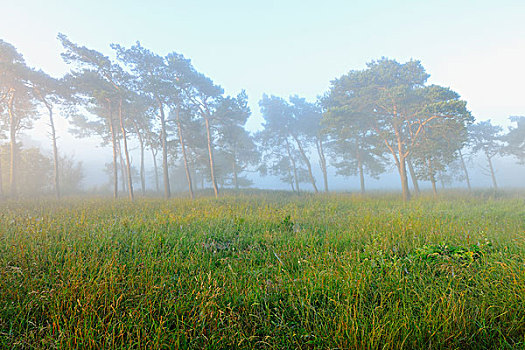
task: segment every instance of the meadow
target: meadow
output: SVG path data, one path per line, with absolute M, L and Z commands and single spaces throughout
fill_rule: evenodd
M 398 349 L 525 349 L 525 200 L 519 195 L 492 196 L 482 193 L 471 195 L 448 194 L 436 199 L 424 196 L 403 204 L 397 195 L 373 195 L 365 197 L 345 194 L 305 195 L 272 192 L 194 199 L 139 199 L 132 203 L 101 198 L 8 202 L 0 203 L 0 348 L 27 349 L 131 349 L 233 349 Z

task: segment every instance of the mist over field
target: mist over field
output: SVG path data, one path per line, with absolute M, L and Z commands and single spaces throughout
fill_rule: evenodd
M 135 1 L 126 0 L 78 2 L 20 0 L 3 3 L 0 25 L 0 349 L 525 349 L 525 126 L 525 1 L 498 1 L 308 1 Z
M 109 19 L 107 10 L 97 14 L 97 22 L 89 22 L 77 5 L 62 6 L 23 1 L 6 5 L 9 16 L 2 24 L 2 101 L 1 193 L 5 196 L 49 195 L 55 192 L 60 157 L 66 157 L 74 168 L 66 193 L 113 193 L 116 182 L 120 196 L 130 192 L 130 181 L 135 190 L 150 195 L 191 194 L 190 187 L 212 189 L 245 187 L 315 192 L 327 189 L 339 191 L 385 190 L 402 192 L 449 188 L 523 188 L 523 117 L 525 108 L 519 82 L 525 75 L 522 63 L 525 53 L 520 41 L 524 33 L 519 19 L 524 5 L 514 0 L 495 6 L 489 2 L 478 2 L 475 7 L 454 3 L 455 12 L 445 11 L 441 3 L 367 4 L 359 1 L 352 6 L 336 1 L 326 4 L 293 2 L 262 6 L 233 1 L 220 5 L 208 3 L 205 12 L 190 4 L 158 4 L 159 13 L 144 17 L 138 4 L 114 2 L 108 7 L 119 14 Z M 488 122 L 495 127 L 490 134 L 476 139 L 475 125 Z M 167 13 L 179 13 L 196 21 L 169 21 Z M 436 32 L 432 18 L 446 17 L 448 23 Z M 19 188 L 11 189 L 13 178 L 21 177 Z M 24 150 L 28 150 L 29 165 L 24 164 Z M 49 112 L 53 117 L 54 131 L 50 129 Z M 82 9 L 92 14 L 97 5 Z M 424 130 L 411 130 L 418 122 Z M 134 30 L 121 31 L 133 23 Z M 410 19 L 417 31 L 406 25 Z M 205 28 L 215 28 L 210 36 Z M 391 98 L 386 106 L 381 100 Z M 395 140 L 398 131 L 403 139 Z

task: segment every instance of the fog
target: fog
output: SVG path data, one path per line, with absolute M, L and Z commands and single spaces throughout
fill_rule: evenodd
M 85 176 L 82 181 L 80 188 L 81 193 L 88 192 L 94 188 L 99 188 L 109 194 L 110 192 L 108 175 L 103 170 L 105 163 L 111 162 L 111 148 L 99 147 L 96 139 L 75 141 L 70 135 L 65 135 L 61 143 L 71 142 L 74 146 L 67 148 L 67 152 L 78 160 L 82 160 Z M 497 157 L 494 163 L 498 170 L 496 176 L 501 187 L 509 189 L 523 188 L 524 184 L 523 180 L 524 166 L 516 163 L 514 158 L 507 156 Z M 468 163 L 473 188 L 478 190 L 491 188 L 491 179 L 486 170 L 482 156 L 474 156 Z M 377 179 L 367 178 L 367 188 L 376 191 L 390 191 L 394 192 L 400 190 L 399 178 L 394 167 Z M 344 177 L 337 175 L 333 169 L 329 168 L 330 180 L 330 187 L 331 191 L 350 192 L 359 192 L 359 178 L 355 176 Z M 272 176 L 262 176 L 255 173 L 247 175 L 253 182 L 252 187 L 263 189 L 278 190 L 290 190 L 290 186 L 280 181 L 278 177 Z M 37 143 L 36 138 L 28 138 L 23 142 L 42 148 L 46 154 L 51 155 L 48 138 L 42 137 Z M 154 191 L 155 187 L 152 169 L 153 165 L 151 159 L 146 159 L 146 167 L 149 171 L 147 178 L 148 191 Z M 445 184 L 445 189 L 467 189 L 465 181 L 455 179 Z M 175 187 L 187 186 L 187 182 L 185 178 L 173 178 Z M 322 180 L 322 172 L 316 165 L 314 170 L 316 179 Z M 431 184 L 427 181 L 423 181 L 420 186 L 427 191 L 431 191 Z M 139 159 L 139 154 L 134 150 L 131 155 L 134 160 Z M 313 191 L 312 187 L 305 184 L 304 190 Z M 137 148 L 134 144 L 131 148 Z
M 216 195 L 225 188 L 279 189 L 301 192 L 389 190 L 402 192 L 406 199 L 417 190 L 439 192 L 445 189 L 523 188 L 524 120 L 525 108 L 521 85 L 525 78 L 522 16 L 525 6 L 516 0 L 495 5 L 485 1 L 472 5 L 450 3 L 454 12 L 441 2 L 392 4 L 291 2 L 286 4 L 250 5 L 235 1 L 202 5 L 157 3 L 157 11 L 145 16 L 140 5 L 114 2 L 111 20 L 97 10 L 102 4 L 95 2 L 90 6 L 47 4 L 29 1 L 6 4 L 10 17 L 1 23 L 0 107 L 1 121 L 0 189 L 3 197 L 59 194 L 60 178 L 64 179 L 65 195 L 98 193 L 119 196 L 189 194 L 192 190 L 213 189 Z M 171 16 L 184 13 L 184 21 L 174 21 Z

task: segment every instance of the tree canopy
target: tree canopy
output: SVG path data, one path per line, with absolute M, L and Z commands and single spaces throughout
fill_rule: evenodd
M 525 164 L 524 117 L 510 117 L 513 124 L 505 135 L 502 128 L 487 121 L 475 123 L 464 100 L 450 88 L 427 83 L 429 75 L 419 60 L 412 60 L 403 63 L 387 58 L 371 61 L 362 70 L 352 70 L 332 81 L 329 90 L 314 102 L 293 94 L 287 98 L 266 94 L 258 101 L 264 124 L 255 132 L 246 127 L 252 115 L 245 90 L 230 96 L 209 77 L 195 68 L 190 59 L 175 51 L 162 56 L 137 42 L 129 47 L 112 43 L 114 58 L 71 41 L 65 34 L 59 34 L 58 38 L 64 49 L 62 57 L 71 70 L 61 78 L 54 78 L 42 71 L 28 67 L 22 55 L 10 44 L 0 40 L 0 139 L 4 152 L 0 159 L 0 196 L 6 194 L 6 178 L 11 196 L 16 196 L 22 185 L 16 183 L 25 165 L 21 157 L 40 159 L 34 151 L 25 150 L 19 140 L 20 131 L 32 129 L 34 120 L 45 114 L 48 121 L 53 157 L 53 189 L 57 198 L 70 187 L 62 177 L 65 161 L 72 169 L 71 160 L 59 150 L 55 118 L 66 116 L 75 137 L 99 137 L 101 147 L 111 146 L 113 158 L 107 168 L 111 173 L 111 185 L 115 199 L 124 190 L 133 201 L 135 187 L 139 184 L 143 197 L 149 191 L 158 192 L 163 183 L 164 197 L 169 198 L 173 188 L 181 192 L 185 187 L 190 197 L 194 198 L 196 189 L 211 186 L 216 197 L 222 187 L 238 188 L 253 185 L 251 173 L 275 176 L 296 192 L 308 190 L 318 193 L 321 174 L 324 191 L 329 191 L 329 176 L 358 177 L 359 188 L 364 194 L 366 177 L 377 178 L 393 169 L 397 169 L 404 200 L 410 199 L 409 174 L 416 194 L 419 190 L 418 181 L 430 181 L 435 195 L 437 191 L 436 183 L 455 178 L 465 178 L 470 189 L 470 180 L 464 155 L 484 154 L 495 189 L 497 185 L 492 158 L 501 155 L 514 156 L 520 164 Z

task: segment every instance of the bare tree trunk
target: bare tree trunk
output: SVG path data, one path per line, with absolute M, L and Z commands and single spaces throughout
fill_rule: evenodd
M 292 165 L 293 172 L 297 190 L 298 193 L 300 193 L 299 180 L 298 178 L 296 164 L 291 152 L 290 147 L 288 140 L 287 138 L 286 140 L 287 152 L 291 163 Z
M 113 123 L 112 111 L 111 104 L 108 99 L 109 119 L 109 124 L 111 135 L 112 144 L 113 152 L 113 170 L 114 192 L 114 199 L 118 199 L 118 179 L 117 156 L 117 149 L 116 134 Z
M 139 141 L 140 149 L 141 153 L 140 154 L 141 158 L 140 159 L 140 170 L 141 190 L 142 194 L 144 197 L 146 191 L 145 186 L 145 175 L 144 154 L 144 141 L 142 135 L 138 126 L 136 122 L 133 122 L 135 130 L 136 133 Z
M 161 131 L 162 155 L 163 172 L 164 186 L 164 197 L 168 200 L 171 196 L 170 189 L 167 154 L 167 137 L 166 124 L 163 104 L 158 97 L 159 111 L 160 109 Z
M 471 185 L 469 175 L 461 150 L 459 150 L 459 154 L 463 171 L 464 171 L 467 184 L 469 192 L 471 192 Z
M 492 157 L 490 157 L 486 152 L 486 155 L 488 163 L 491 176 L 493 184 L 493 187 L 496 192 L 498 189 L 495 174 L 492 163 Z
M 327 165 L 326 158 L 324 152 L 322 140 L 321 138 L 318 138 L 316 144 L 319 157 L 320 168 L 321 168 L 323 175 L 324 185 L 324 189 L 327 194 L 329 191 L 328 186 Z
M 10 121 L 10 194 L 14 199 L 17 195 L 17 182 L 16 184 L 17 176 L 17 162 L 16 155 L 17 157 L 16 134 L 16 126 L 18 123 L 14 114 L 13 106 L 15 94 L 12 92 L 8 101 L 8 110 Z
M 307 166 L 307 168 L 311 184 L 312 184 L 315 193 L 318 193 L 318 189 L 316 185 L 315 180 L 313 176 L 311 165 L 309 160 L 300 142 L 296 136 L 292 134 L 292 136 L 296 142 L 301 155 Z
M 120 125 L 123 139 L 125 158 L 126 158 L 127 178 L 128 188 L 129 194 L 129 198 L 132 202 L 134 200 L 133 187 L 132 179 L 131 174 L 131 166 L 129 154 L 127 144 L 127 137 L 123 119 L 122 112 L 122 97 L 120 97 L 119 102 L 119 112 L 118 110 Z
M 207 117 L 203 119 L 205 119 L 205 123 L 207 136 L 208 149 L 209 153 L 209 158 L 211 175 L 211 179 L 215 195 L 215 197 L 218 197 L 219 190 L 218 190 L 214 169 L 214 164 L 212 148 L 211 140 L 211 136 L 209 123 L 209 119 Z
M 177 112 L 177 123 L 179 139 L 183 156 L 184 163 L 186 176 L 187 177 L 188 187 L 191 199 L 194 199 L 194 197 L 192 181 L 191 175 L 187 158 L 186 149 L 184 140 L 182 128 L 182 124 L 180 120 L 180 107 L 178 107 Z
M 159 193 L 160 191 L 159 181 L 158 170 L 157 162 L 156 157 L 157 152 L 152 148 L 149 149 L 151 149 L 154 166 L 155 181 L 156 189 L 156 193 Z
M 416 174 L 415 173 L 411 160 L 408 158 L 406 159 L 409 171 L 411 178 L 412 183 L 414 188 L 414 192 L 417 196 L 420 192 L 420 191 Z

